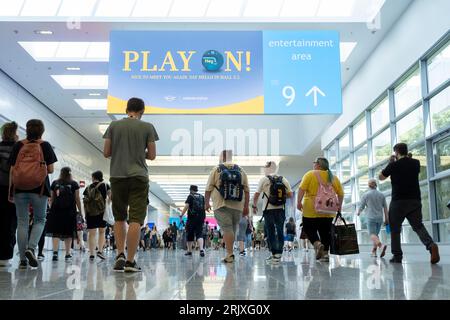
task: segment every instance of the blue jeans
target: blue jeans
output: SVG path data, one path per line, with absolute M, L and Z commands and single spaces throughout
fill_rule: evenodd
M 43 230 L 45 226 L 47 205 L 48 197 L 33 193 L 17 193 L 14 197 L 18 222 L 17 236 L 18 240 L 18 246 L 21 260 L 26 260 L 25 253 L 26 249 L 31 249 L 35 250 L 41 237 Z M 29 237 L 28 238 L 29 224 L 29 206 L 31 203 L 33 210 L 33 227 Z
M 267 210 L 264 212 L 265 228 L 267 232 L 267 239 L 269 246 L 270 251 L 271 249 L 272 254 L 282 254 L 283 250 L 284 238 L 284 234 L 283 229 L 285 218 L 285 213 L 284 209 L 275 209 L 271 210 Z

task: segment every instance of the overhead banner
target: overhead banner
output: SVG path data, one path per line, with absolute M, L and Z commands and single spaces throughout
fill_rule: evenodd
M 145 101 L 147 114 L 335 114 L 342 113 L 339 47 L 339 33 L 332 31 L 174 31 L 112 31 L 110 37 L 109 82 L 108 89 L 108 114 L 125 114 L 127 100 L 131 97 L 140 97 Z

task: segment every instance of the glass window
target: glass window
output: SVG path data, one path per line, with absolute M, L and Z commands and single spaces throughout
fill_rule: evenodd
M 327 155 L 330 165 L 335 164 L 337 160 L 336 149 L 336 143 L 333 143 L 328 150 L 328 155 Z
M 430 111 L 432 123 L 432 131 L 433 133 L 443 128 L 450 126 L 450 86 L 444 90 L 430 100 Z
M 429 200 L 428 184 L 426 184 L 420 187 L 421 195 L 422 209 L 423 221 L 430 221 L 430 217 Z
M 379 191 L 383 192 L 391 189 L 391 181 L 390 177 L 382 181 L 378 180 L 378 177 L 381 172 L 388 164 L 387 162 L 383 162 L 383 163 L 374 168 L 374 176 L 377 180 L 378 188 Z
M 349 152 L 350 146 L 348 133 L 346 133 L 343 137 L 339 139 L 339 152 L 340 159 L 344 158 Z
M 446 80 L 450 78 L 450 41 L 445 44 L 442 49 L 432 56 L 428 61 L 428 77 L 429 91 L 433 90 Z
M 346 205 L 352 203 L 352 185 L 350 180 L 342 185 L 343 186 L 344 194 L 344 203 L 342 204 Z
M 420 240 L 416 233 L 409 224 L 407 220 L 405 218 L 405 222 L 402 227 L 401 240 L 402 243 L 409 244 L 418 244 L 422 242 Z M 432 230 L 431 223 L 429 222 L 424 222 L 424 225 L 430 235 L 432 234 Z
M 440 225 L 439 223 L 439 228 L 440 242 L 443 243 L 449 243 L 450 241 L 450 223 L 441 223 Z
M 350 158 L 347 158 L 342 161 L 341 165 L 340 180 L 343 182 L 351 178 L 351 169 Z
M 367 144 L 364 144 L 363 146 L 355 151 L 355 156 L 356 166 L 355 166 L 357 173 L 359 173 L 368 169 L 368 151 Z
M 377 131 L 389 123 L 389 103 L 387 97 L 371 110 L 371 120 L 372 134 L 376 133 Z
M 434 150 L 435 168 L 436 172 L 439 172 L 444 171 L 450 169 L 450 136 L 447 136 L 447 137 L 441 140 L 434 144 Z
M 390 138 L 390 129 L 388 128 L 373 139 L 372 143 L 373 163 L 376 163 L 386 159 L 392 154 L 392 150 Z
M 423 113 L 422 106 L 416 109 L 400 120 L 398 121 L 397 126 L 397 142 L 402 142 L 410 145 L 416 142 L 420 141 L 424 139 Z
M 367 139 L 367 133 L 366 120 L 364 116 L 358 123 L 354 125 L 353 130 L 353 145 L 356 146 L 360 145 L 361 143 Z
M 445 219 L 450 218 L 450 209 L 446 207 L 450 200 L 450 177 L 448 177 L 443 179 L 436 181 L 436 199 L 437 207 L 438 219 Z
M 423 180 L 427 178 L 427 167 L 426 150 L 425 145 L 421 145 L 409 151 L 412 153 L 412 157 L 420 161 L 420 167 L 419 180 Z
M 412 74 L 408 76 L 408 78 L 403 81 L 394 91 L 395 107 L 395 112 L 396 116 L 400 115 L 403 112 L 409 108 L 421 98 L 420 77 L 419 73 L 419 69 L 416 69 Z
M 364 193 L 368 190 L 368 182 L 369 178 L 368 174 L 367 174 L 357 178 L 358 192 L 359 197 L 358 200 L 359 201 Z

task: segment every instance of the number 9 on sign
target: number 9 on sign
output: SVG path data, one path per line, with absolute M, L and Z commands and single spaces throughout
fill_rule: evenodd
M 286 106 L 289 106 L 294 102 L 295 98 L 296 95 L 295 90 L 292 86 L 284 86 L 282 90 L 282 94 L 285 99 L 287 99 Z

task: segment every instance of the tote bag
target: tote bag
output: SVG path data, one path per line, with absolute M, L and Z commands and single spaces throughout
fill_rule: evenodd
M 352 224 L 347 223 L 339 211 L 331 227 L 331 234 L 330 253 L 337 255 L 342 255 L 359 254 L 359 248 L 357 238 L 357 234 L 355 226 L 352 222 Z M 342 220 L 343 224 L 337 224 L 338 220 Z

